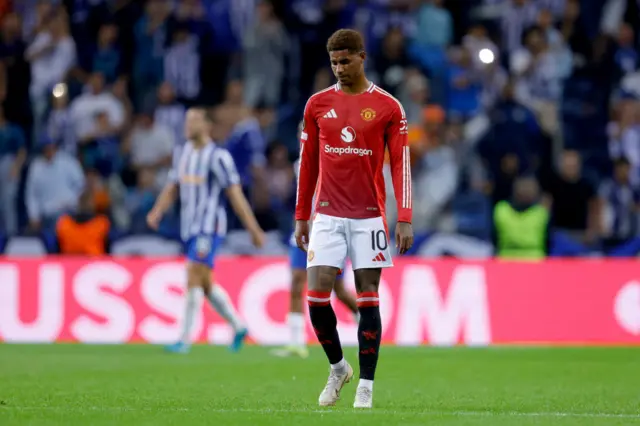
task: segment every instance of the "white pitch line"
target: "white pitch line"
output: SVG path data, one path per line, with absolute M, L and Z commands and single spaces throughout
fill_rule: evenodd
M 412 416 L 491 417 L 538 417 L 561 418 L 599 418 L 640 419 L 640 414 L 587 412 L 519 412 L 515 411 L 495 412 L 491 411 L 435 410 L 412 411 L 408 410 L 386 410 L 382 409 L 366 410 L 356 410 L 312 409 L 252 409 L 248 408 L 226 409 L 208 409 L 204 408 L 196 410 L 211 413 L 229 414 L 234 413 L 268 414 L 272 413 L 301 414 L 378 415 L 382 414 L 389 415 Z M 6 405 L 0 407 L 0 415 L 4 410 L 27 411 L 69 411 L 76 412 L 80 411 L 127 412 L 145 412 L 149 411 L 164 412 L 190 412 L 195 410 L 183 407 L 142 408 L 124 407 L 103 407 L 97 406 L 79 407 L 45 406 L 41 407 L 33 406 L 16 406 Z

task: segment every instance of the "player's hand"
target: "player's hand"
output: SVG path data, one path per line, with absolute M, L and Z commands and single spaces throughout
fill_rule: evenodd
M 154 209 L 152 209 L 148 214 L 146 220 L 147 218 L 147 223 L 149 227 L 153 230 L 157 230 L 161 221 L 162 217 L 163 216 L 161 212 Z
M 262 229 L 258 228 L 258 229 L 251 232 L 251 236 L 252 244 L 257 248 L 262 248 L 264 244 L 265 240 L 265 235 Z
M 413 236 L 413 232 L 411 223 L 402 222 L 398 222 L 396 226 L 395 239 L 396 243 L 396 247 L 400 254 L 404 254 L 412 247 L 414 238 Z
M 309 226 L 308 221 L 301 220 L 297 220 L 296 223 L 294 236 L 295 236 L 296 243 L 298 247 L 306 252 L 308 247 L 309 239 Z

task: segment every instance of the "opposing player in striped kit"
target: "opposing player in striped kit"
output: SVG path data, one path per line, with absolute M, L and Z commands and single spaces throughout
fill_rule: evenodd
M 383 171 L 385 149 L 389 151 L 393 183 L 398 209 L 398 222 L 395 234 L 396 246 L 402 255 L 413 245 L 410 159 L 407 138 L 407 118 L 399 101 L 367 79 L 364 72 L 365 51 L 362 36 L 354 30 L 339 30 L 328 39 L 327 48 L 332 68 L 338 83 L 310 97 L 304 110 L 304 127 L 301 137 L 301 162 L 297 196 L 295 238 L 298 246 L 308 250 L 308 301 L 311 323 L 331 365 L 329 379 L 318 400 L 321 406 L 333 405 L 338 401 L 341 389 L 353 377 L 353 369 L 344 358 L 338 333 L 336 317 L 330 303 L 330 296 L 339 270 L 349 255 L 354 271 L 360 317 L 358 332 L 360 377 L 353 406 L 357 408 L 371 408 L 373 401 L 373 384 L 382 334 L 378 293 L 382 269 L 393 266 L 386 222 L 385 205 L 386 198 Z M 308 221 L 311 216 L 314 194 L 315 198 L 315 218 L 310 232 Z
M 288 345 L 283 348 L 275 349 L 272 354 L 283 357 L 290 356 L 298 356 L 305 359 L 308 355 L 306 344 L 305 321 L 303 311 L 303 295 L 306 282 L 307 254 L 302 250 L 297 247 L 294 235 L 291 235 L 289 259 L 291 270 L 290 307 L 287 317 L 287 321 L 290 333 L 290 341 Z M 334 291 L 338 299 L 353 313 L 356 324 L 359 320 L 359 316 L 355 296 L 345 288 L 342 270 L 338 275 L 334 287 Z M 296 177 L 299 175 L 299 160 L 294 165 Z M 300 128 L 300 133 L 302 129 L 302 122 Z
M 199 295 L 202 291 L 213 308 L 232 325 L 235 333 L 230 349 L 238 352 L 247 335 L 247 330 L 235 309 L 226 291 L 220 285 L 212 285 L 212 272 L 215 254 L 226 232 L 226 205 L 227 199 L 251 236 L 254 244 L 258 247 L 263 245 L 264 235 L 243 193 L 233 159 L 227 150 L 218 146 L 209 138 L 210 120 L 204 108 L 191 108 L 186 115 L 185 130 L 187 141 L 183 147 L 176 148 L 168 182 L 147 218 L 149 226 L 153 229 L 157 229 L 163 215 L 176 199 L 179 191 L 181 207 L 181 237 L 185 245 L 187 264 L 187 294 L 186 309 L 181 338 L 176 344 L 166 347 L 170 352 L 185 353 L 190 350 L 190 331 L 198 306 Z

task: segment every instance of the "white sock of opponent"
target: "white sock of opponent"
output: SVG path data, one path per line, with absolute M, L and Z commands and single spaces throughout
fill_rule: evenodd
M 245 328 L 245 326 L 234 307 L 228 294 L 220 285 L 214 285 L 208 295 L 208 299 L 212 307 L 229 323 L 230 323 L 236 332 Z
M 190 334 L 194 319 L 196 311 L 199 305 L 198 303 L 201 290 L 200 288 L 192 288 L 187 291 L 186 297 L 185 314 L 183 320 L 183 328 L 181 338 L 181 342 L 185 344 L 190 344 Z
M 304 314 L 295 312 L 290 312 L 287 317 L 287 321 L 290 331 L 290 345 L 297 347 L 302 347 L 306 346 L 305 319 Z

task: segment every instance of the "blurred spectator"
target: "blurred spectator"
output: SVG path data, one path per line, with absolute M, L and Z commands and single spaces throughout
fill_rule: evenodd
M 51 17 L 55 14 L 57 7 L 61 2 L 56 0 L 25 0 L 23 1 L 13 2 L 16 10 L 23 18 L 22 36 L 25 41 L 30 42 L 40 33 L 47 30 L 47 26 Z
M 480 58 L 480 52 L 485 49 L 490 51 L 494 54 L 494 58 L 499 57 L 499 52 L 498 48 L 489 37 L 487 31 L 486 27 L 480 24 L 474 24 L 469 30 L 463 39 L 462 45 L 470 54 L 476 68 L 481 69 L 487 65 Z
M 17 202 L 19 181 L 24 164 L 27 157 L 27 153 L 25 137 L 21 128 L 7 120 L 4 113 L 4 109 L 0 106 L 0 202 L 2 206 L 0 213 L 2 229 L 10 235 L 18 231 Z
M 104 177 L 109 177 L 111 174 L 119 172 L 121 167 L 119 153 L 120 155 L 120 140 L 117 129 L 110 125 L 109 117 L 105 111 L 98 111 L 93 119 L 95 123 L 95 130 L 80 140 L 80 145 L 79 154 L 83 164 L 90 169 L 94 169 Z
M 426 151 L 423 156 L 418 157 L 414 179 L 415 185 L 413 193 L 414 203 L 414 229 L 421 231 L 437 229 L 444 217 L 446 207 L 452 198 L 457 187 L 459 169 L 456 159 L 456 155 L 452 147 L 447 144 L 445 139 L 443 124 L 436 122 L 427 122 L 425 126 L 425 134 L 426 138 L 424 144 Z
M 41 143 L 42 154 L 35 158 L 29 168 L 26 186 L 26 202 L 30 228 L 34 231 L 53 228 L 59 216 L 76 209 L 79 197 L 84 188 L 85 178 L 80 164 L 75 158 L 64 152 L 59 151 L 55 143 L 50 139 L 44 138 Z
M 541 29 L 547 41 L 549 48 L 553 50 L 558 49 L 564 49 L 565 41 L 561 33 L 554 25 L 554 17 L 549 9 L 541 9 L 538 14 L 536 21 L 536 25 Z
M 156 122 L 152 111 L 144 111 L 139 114 L 134 127 L 131 133 L 128 137 L 124 147 L 125 152 L 129 154 L 130 170 L 133 174 L 127 181 L 132 183 L 137 181 L 136 175 L 139 170 L 146 168 L 153 170 L 155 177 L 156 187 L 161 188 L 164 184 L 168 172 L 171 165 L 173 151 L 175 144 L 174 136 L 171 129 L 167 127 L 162 123 Z
M 241 80 L 235 79 L 229 81 L 226 88 L 224 100 L 224 104 L 228 106 L 235 107 L 242 107 L 244 103 L 244 86 Z
M 67 73 L 76 62 L 76 48 L 74 40 L 70 37 L 68 18 L 63 11 L 57 11 L 42 31 L 38 33 L 33 41 L 26 50 L 26 58 L 31 64 L 31 75 L 30 96 L 33 108 L 34 122 L 34 135 L 39 138 L 48 105 L 49 94 L 55 84 L 63 81 L 66 77 Z
M 477 151 L 486 164 L 490 174 L 493 178 L 494 192 L 494 202 L 510 198 L 513 179 L 525 171 L 534 171 L 539 154 L 540 132 L 534 115 L 529 109 L 515 100 L 513 84 L 509 83 L 503 89 L 501 98 L 490 113 L 491 127 L 478 143 Z
M 450 12 L 443 7 L 444 0 L 426 0 L 419 10 L 417 18 L 417 32 L 415 37 L 415 41 L 426 46 L 446 47 L 451 44 L 453 36 L 453 24 Z
M 257 120 L 264 140 L 267 145 L 272 142 L 276 139 L 277 133 L 277 125 L 276 116 L 277 114 L 275 108 L 270 106 L 264 105 L 258 105 L 254 110 L 254 115 Z
M 634 29 L 626 23 L 621 26 L 618 34 L 616 51 L 615 54 L 615 63 L 621 76 L 624 76 L 637 70 L 640 60 L 638 52 L 634 45 L 635 40 L 634 37 Z
M 265 173 L 270 196 L 274 199 L 275 203 L 281 206 L 289 200 L 292 194 L 293 190 L 291 183 L 294 177 L 292 165 L 289 159 L 289 153 L 285 145 L 277 142 L 269 146 L 268 153 L 268 160 Z
M 625 157 L 615 160 L 613 178 L 605 180 L 600 186 L 598 193 L 601 206 L 604 212 L 603 217 L 603 234 L 607 237 L 607 245 L 612 246 L 618 245 L 637 237 L 639 233 L 638 222 L 640 211 L 640 187 L 631 182 L 630 163 Z
M 480 75 L 482 91 L 480 97 L 481 106 L 485 111 L 489 111 L 494 108 L 501 98 L 501 95 L 509 82 L 509 75 L 500 64 L 498 60 L 494 60 L 494 62 L 484 65 L 480 70 Z
M 103 132 L 107 129 L 98 129 L 100 122 L 96 119 L 101 113 L 105 113 L 108 119 L 108 129 L 110 133 L 117 133 L 121 131 L 125 118 L 125 110 L 123 104 L 110 92 L 105 89 L 105 81 L 104 76 L 97 72 L 90 75 L 85 91 L 70 104 L 70 112 L 73 123 L 76 130 L 76 136 L 79 142 L 90 140 L 99 132 Z
M 86 172 L 86 190 L 91 194 L 91 198 L 93 202 L 93 210 L 98 213 L 103 214 L 108 214 L 111 206 L 111 201 L 109 191 L 100 171 L 96 169 L 88 169 Z
M 502 45 L 509 54 L 521 47 L 521 41 L 524 31 L 535 22 L 538 12 L 538 8 L 534 0 L 505 0 L 502 6 L 502 20 L 501 25 L 502 41 Z
M 579 68 L 583 67 L 590 55 L 591 45 L 588 35 L 580 19 L 580 4 L 579 0 L 567 0 L 564 12 L 558 26 L 565 42 L 570 48 L 573 54 L 573 61 L 574 67 Z
M 449 116 L 465 120 L 469 118 L 479 110 L 481 90 L 479 72 L 475 70 L 469 51 L 463 47 L 454 51 L 451 58 L 448 73 L 448 84 L 447 111 Z
M 547 252 L 549 237 L 549 212 L 540 202 L 540 193 L 537 181 L 532 177 L 519 177 L 514 183 L 512 199 L 501 201 L 494 207 L 493 220 L 495 239 L 496 255 L 501 258 L 514 259 L 526 259 L 531 260 L 544 258 Z
M 131 216 L 131 225 L 130 230 L 135 233 L 142 233 L 149 232 L 146 219 L 147 215 L 153 206 L 158 193 L 156 189 L 156 175 L 152 168 L 143 168 L 138 171 L 136 186 L 128 191 L 125 200 L 125 205 L 127 210 Z
M 93 194 L 88 190 L 82 193 L 79 200 L 77 212 L 70 214 L 65 214 L 61 216 L 56 225 L 56 234 L 58 241 L 61 254 L 74 255 L 96 256 L 105 254 L 110 226 L 109 219 L 105 216 L 100 214 L 96 214 L 94 206 Z
M 0 84 L 5 103 L 11 106 L 6 113 L 8 119 L 17 123 L 26 129 L 30 125 L 31 115 L 31 108 L 29 100 L 30 73 L 30 65 L 25 59 L 26 46 L 21 37 L 21 19 L 16 13 L 9 13 L 3 18 L 1 30 L 0 57 L 2 70 L 5 78 Z M 27 146 L 31 146 L 28 140 Z
M 423 110 L 429 99 L 429 82 L 425 76 L 417 72 L 407 73 L 406 77 L 399 88 L 397 96 L 404 108 L 409 126 L 422 122 L 423 114 Z
M 184 126 L 186 111 L 185 106 L 176 100 L 175 92 L 170 83 L 164 82 L 159 86 L 157 93 L 157 104 L 154 115 L 154 121 L 161 123 L 170 128 L 174 135 L 175 142 L 180 144 L 184 142 L 185 137 L 184 132 Z
M 255 177 L 263 173 L 266 162 L 265 156 L 266 144 L 259 122 L 248 109 L 244 108 L 223 107 L 218 109 L 216 125 L 230 129 L 229 133 L 226 136 L 226 141 L 225 146 L 229 151 L 234 159 L 241 181 L 243 187 L 247 189 L 253 185 Z
M 270 208 L 273 214 L 278 220 L 280 229 L 290 229 L 291 221 L 289 205 L 294 195 L 294 188 L 291 183 L 294 179 L 294 176 L 292 164 L 289 160 L 289 152 L 286 146 L 278 141 L 269 146 L 268 153 L 268 160 L 265 172 L 265 178 L 268 192 L 264 194 L 255 194 L 254 199 L 257 205 L 261 204 L 265 210 Z
M 180 99 L 186 102 L 193 102 L 199 96 L 200 90 L 200 57 L 198 51 L 198 39 L 189 33 L 189 28 L 187 24 L 182 24 L 174 28 L 170 47 L 166 51 L 164 59 L 164 79 L 174 88 L 176 96 Z
M 532 27 L 525 35 L 525 47 L 517 51 L 512 55 L 510 68 L 517 78 L 517 96 L 519 101 L 528 106 L 536 112 L 542 129 L 549 134 L 556 134 L 559 128 L 558 103 L 562 93 L 562 81 L 571 73 L 571 56 L 565 56 L 564 52 L 550 49 L 544 32 L 538 27 Z
M 410 65 L 405 49 L 405 43 L 404 36 L 401 30 L 397 28 L 392 28 L 386 34 L 383 40 L 381 50 L 379 55 L 373 57 L 375 76 L 378 83 L 394 96 L 398 96 L 398 90 L 401 85 L 407 78 L 407 69 Z
M 107 84 L 113 84 L 122 72 L 123 62 L 121 52 L 117 44 L 118 38 L 118 27 L 113 23 L 105 23 L 99 28 L 97 44 L 93 57 L 91 70 L 95 73 L 101 73 L 105 78 Z
M 140 106 L 144 100 L 149 94 L 154 92 L 156 87 L 162 82 L 163 78 L 165 48 L 168 35 L 168 27 L 167 20 L 170 14 L 169 3 L 163 0 L 149 0 L 146 4 L 144 14 L 137 22 L 134 29 L 135 39 L 135 52 L 133 68 L 133 79 L 135 91 L 134 104 Z
M 613 121 L 608 124 L 607 130 L 609 138 L 609 154 L 612 159 L 624 158 L 630 163 L 631 169 L 631 178 L 635 183 L 640 182 L 640 102 L 631 100 L 626 100 L 619 104 L 618 120 Z
M 544 190 L 551 197 L 554 226 L 576 241 L 592 243 L 600 236 L 600 226 L 601 222 L 599 206 L 597 199 L 597 194 L 592 185 L 582 174 L 582 167 L 580 154 L 575 151 L 564 151 L 561 156 L 559 170 L 542 183 Z
M 286 56 L 290 48 L 290 42 L 281 21 L 276 17 L 271 0 L 260 0 L 257 5 L 256 22 L 245 35 L 243 41 L 244 56 L 243 60 L 244 94 L 245 103 L 250 107 L 256 107 L 260 102 L 270 106 L 275 106 L 280 99 L 285 71 L 284 66 Z
M 54 88 L 51 98 L 51 103 L 52 109 L 50 110 L 47 125 L 47 134 L 50 138 L 59 143 L 62 150 L 72 155 L 76 155 L 77 151 L 77 141 L 76 130 L 69 105 L 68 87 L 65 83 L 59 83 Z

